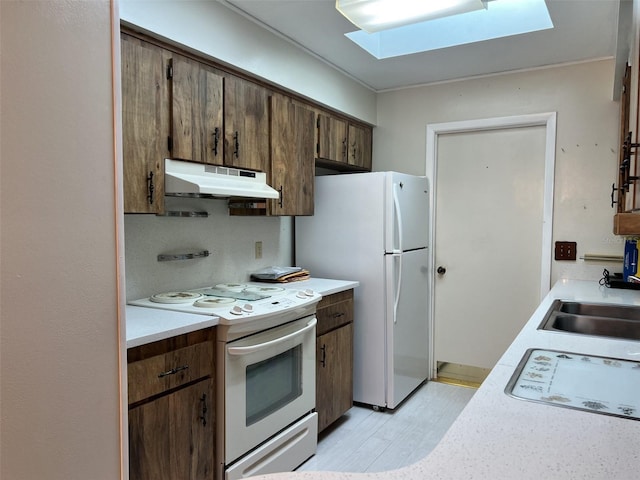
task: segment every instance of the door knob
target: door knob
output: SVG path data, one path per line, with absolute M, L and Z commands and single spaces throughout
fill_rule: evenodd
M 446 272 L 446 268 L 442 266 L 439 266 L 437 269 L 437 273 L 440 275 L 444 275 Z

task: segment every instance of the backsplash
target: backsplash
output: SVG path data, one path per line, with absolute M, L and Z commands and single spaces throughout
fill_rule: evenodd
M 126 298 L 131 300 L 162 292 L 213 285 L 223 282 L 247 282 L 252 272 L 271 265 L 291 265 L 293 257 L 293 219 L 289 217 L 251 217 L 229 216 L 226 200 L 186 199 L 166 197 L 166 210 L 207 211 L 210 215 L 205 218 L 185 218 L 127 214 L 124 219 L 125 236 Z M 208 249 L 209 257 L 174 261 L 159 262 L 156 257 L 160 254 L 192 253 Z M 255 259 L 255 241 L 262 241 L 262 258 Z

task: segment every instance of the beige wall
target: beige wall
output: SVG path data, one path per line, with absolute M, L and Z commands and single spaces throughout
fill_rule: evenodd
M 109 0 L 75 1 L 0 1 L 1 60 L 0 151 L 1 158 L 0 397 L 0 477 L 4 480 L 115 480 L 121 477 L 120 426 L 117 245 L 111 57 L 111 13 Z
M 613 212 L 610 206 L 611 185 L 616 178 L 619 103 L 612 101 L 613 59 L 490 77 L 383 93 L 378 95 L 378 124 L 374 137 L 374 170 L 396 170 L 424 176 L 426 163 L 426 125 L 434 123 L 557 111 L 557 134 L 553 234 L 553 240 L 577 241 L 579 257 L 586 253 L 622 254 L 622 240 L 611 233 Z M 588 264 L 580 260 L 576 262 L 554 262 L 552 266 L 552 283 L 562 276 L 598 279 L 604 266 L 615 269 L 611 264 Z

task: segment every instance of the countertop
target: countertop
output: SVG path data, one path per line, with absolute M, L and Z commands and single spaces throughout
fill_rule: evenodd
M 191 314 L 158 309 L 127 305 L 125 313 L 126 317 L 126 337 L 127 349 L 182 334 L 218 325 L 218 317 L 206 315 Z M 301 290 L 306 289 L 314 290 L 324 296 L 355 288 L 360 282 L 317 278 L 312 278 L 308 280 L 277 285 L 285 288 Z
M 511 397 L 504 393 L 504 389 L 528 348 L 540 348 L 640 361 L 640 342 L 617 340 L 536 330 L 555 298 L 577 301 L 640 305 L 640 291 L 609 289 L 594 281 L 560 280 L 543 300 L 530 319 L 435 449 L 421 461 L 398 470 L 370 474 L 330 472 L 292 472 L 261 476 L 272 480 L 383 479 L 411 480 L 440 479 L 534 479 L 539 480 L 600 479 L 630 480 L 640 478 L 640 422 L 633 420 L 531 402 Z

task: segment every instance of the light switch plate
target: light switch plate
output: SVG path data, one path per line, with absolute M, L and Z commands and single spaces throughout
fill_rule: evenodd
M 577 243 L 568 241 L 556 241 L 555 244 L 555 260 L 564 260 L 575 261 L 576 259 Z

